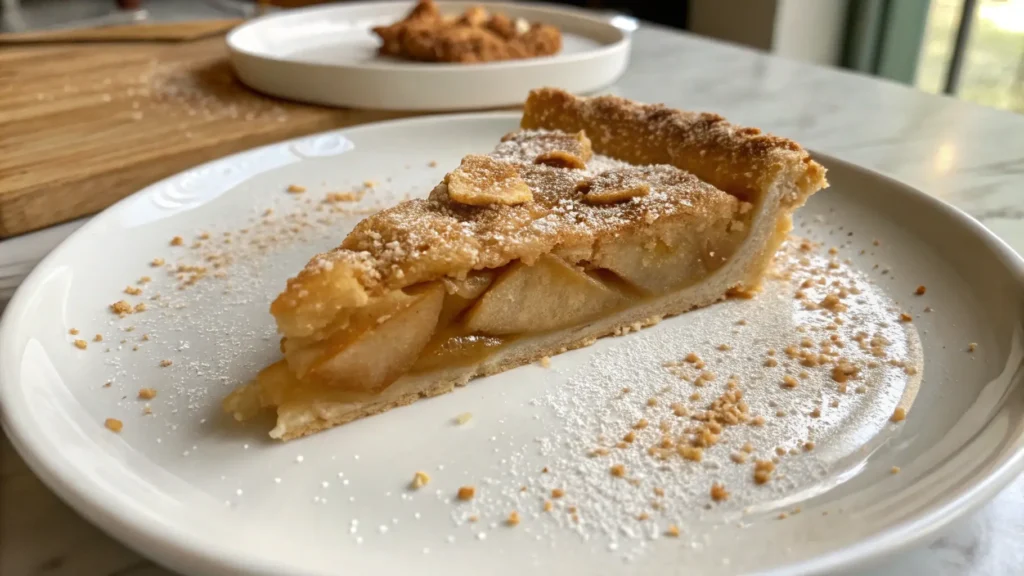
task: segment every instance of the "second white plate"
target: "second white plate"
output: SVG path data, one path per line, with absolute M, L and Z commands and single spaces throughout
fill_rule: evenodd
M 232 64 L 241 80 L 252 88 L 277 97 L 325 105 L 375 109 L 408 110 L 444 110 L 481 109 L 520 104 L 527 91 L 538 86 L 552 86 L 583 94 L 612 84 L 627 67 L 630 48 L 630 31 L 636 28 L 636 20 L 624 17 L 604 17 L 584 10 L 538 4 L 513 4 L 466 2 L 443 2 L 438 4 L 445 13 L 460 13 L 471 6 L 481 5 L 491 10 L 556 26 L 563 32 L 563 50 L 556 56 L 485 64 L 438 64 L 406 62 L 377 57 L 378 41 L 369 28 L 399 20 L 412 8 L 412 2 L 367 2 L 293 10 L 259 18 L 234 30 L 227 38 Z

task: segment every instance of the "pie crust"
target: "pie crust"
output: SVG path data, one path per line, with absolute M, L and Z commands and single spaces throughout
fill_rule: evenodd
M 826 184 L 824 168 L 792 141 L 728 123 L 719 115 L 684 112 L 609 96 L 584 99 L 556 89 L 532 90 L 525 105 L 520 131 L 506 135 L 491 154 L 467 156 L 426 198 L 407 201 L 362 220 L 336 250 L 315 256 L 270 306 L 282 337 L 283 357 L 224 400 L 224 409 L 242 421 L 269 407 L 277 410 L 277 424 L 269 435 L 286 441 L 448 391 L 476 377 L 504 371 L 730 297 L 754 294 L 773 256 L 791 228 L 791 213 Z

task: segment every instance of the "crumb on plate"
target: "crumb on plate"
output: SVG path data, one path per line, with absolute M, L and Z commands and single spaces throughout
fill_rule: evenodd
M 729 497 L 729 492 L 725 488 L 725 486 L 717 482 L 714 482 L 711 487 L 710 491 L 710 495 L 713 500 L 717 502 L 726 501 Z
M 422 471 L 415 472 L 410 486 L 414 489 L 418 489 L 423 487 L 427 485 L 430 481 L 430 476 L 426 473 Z

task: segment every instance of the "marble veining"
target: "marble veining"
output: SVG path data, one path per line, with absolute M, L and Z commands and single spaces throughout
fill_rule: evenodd
M 944 97 L 928 95 L 907 87 L 849 72 L 803 64 L 645 24 L 636 34 L 631 64 L 625 76 L 607 92 L 642 101 L 666 103 L 674 107 L 719 112 L 735 122 L 751 125 L 798 140 L 805 146 L 881 172 L 942 198 L 977 218 L 1019 252 L 1024 250 L 1024 117 Z M 8 576 L 41 575 L 88 575 L 154 576 L 170 574 L 112 540 L 65 506 L 34 476 L 4 437 L 0 443 L 0 573 Z M 951 525 L 935 542 L 904 551 L 862 575 L 995 576 L 1021 573 L 1024 567 L 1024 482 L 1021 478 L 976 513 Z M 0 243 L 0 309 L 6 304 L 19 282 L 44 255 L 82 224 L 84 219 Z

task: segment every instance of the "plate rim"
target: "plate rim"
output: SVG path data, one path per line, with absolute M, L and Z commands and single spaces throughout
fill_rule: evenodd
M 70 244 L 115 216 L 120 207 L 187 172 L 236 159 L 260 151 L 326 135 L 400 125 L 440 123 L 455 121 L 518 120 L 518 112 L 469 112 L 396 119 L 325 131 L 252 148 L 212 160 L 152 183 L 104 210 L 67 237 L 38 263 L 19 286 L 0 318 L 0 424 L 16 452 L 39 479 L 66 504 L 94 525 L 142 555 L 168 567 L 185 566 L 202 573 L 219 574 L 237 573 L 239 567 L 252 574 L 301 574 L 286 562 L 259 563 L 210 542 L 197 539 L 181 527 L 173 525 L 155 525 L 117 510 L 116 503 L 89 483 L 76 482 L 68 473 L 68 464 L 54 452 L 36 444 L 32 421 L 10 403 L 19 379 L 11 365 L 18 360 L 17 350 L 7 343 L 18 326 L 16 316 L 31 298 L 50 265 Z M 869 565 L 932 536 L 955 520 L 980 507 L 1024 472 L 1024 432 L 1018 432 L 1013 448 L 987 475 L 976 477 L 960 495 L 937 506 L 931 506 L 905 520 L 842 549 L 761 573 L 767 575 L 800 574 L 826 574 Z M 830 165 L 838 165 L 879 178 L 957 222 L 989 249 L 1016 283 L 1024 289 L 1024 259 L 1003 240 L 966 212 L 938 198 L 888 175 L 817 151 L 811 151 L 812 156 Z
M 323 12 L 349 10 L 370 6 L 384 8 L 403 6 L 412 6 L 410 0 L 391 0 L 383 2 L 357 2 L 349 4 L 323 4 L 267 14 L 247 21 L 229 31 L 224 40 L 231 55 L 256 59 L 277 64 L 314 66 L 342 71 L 411 72 L 473 73 L 484 70 L 493 71 L 504 71 L 533 68 L 550 64 L 566 64 L 605 57 L 629 47 L 633 30 L 626 30 L 611 23 L 612 17 L 605 18 L 592 14 L 584 9 L 545 2 L 530 2 L 520 3 L 454 0 L 437 2 L 442 8 L 447 5 L 481 6 L 494 9 L 511 8 L 517 9 L 524 8 L 551 13 L 557 13 L 598 25 L 604 25 L 620 34 L 617 40 L 596 49 L 569 55 L 556 54 L 551 57 L 467 64 L 451 63 L 410 63 L 398 62 L 385 64 L 375 63 L 339 64 L 331 63 L 298 61 L 244 48 L 236 38 L 248 30 L 279 19 Z M 636 19 L 629 17 L 635 25 Z

